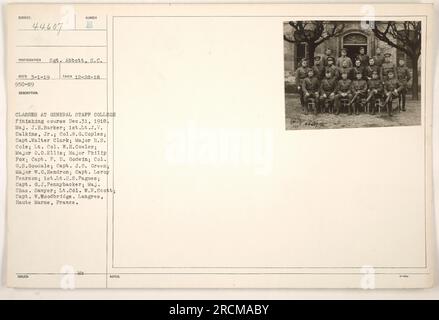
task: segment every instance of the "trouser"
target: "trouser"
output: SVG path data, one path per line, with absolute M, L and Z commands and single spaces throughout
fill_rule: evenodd
M 387 102 L 386 105 L 389 117 L 390 116 L 391 116 L 393 112 L 393 99 L 400 95 L 398 94 L 397 96 L 395 93 L 391 92 L 388 94 L 386 94 L 386 98 Z M 389 97 L 390 94 L 390 99 Z
M 344 96 L 340 95 L 342 94 L 336 95 L 335 100 L 335 104 L 336 114 L 338 114 L 340 112 L 341 108 L 341 101 L 343 100 L 347 100 L 348 110 L 349 114 L 353 113 L 352 112 L 350 105 L 349 107 L 349 102 L 352 98 L 352 94 L 350 93 L 348 93 Z
M 406 102 L 407 84 L 406 82 L 402 84 L 402 87 L 400 91 L 399 90 L 398 102 L 398 106 L 399 110 L 405 111 L 406 110 L 405 106 Z
M 322 95 L 321 94 L 319 101 L 320 99 L 319 105 L 320 103 L 320 109 L 323 113 L 323 111 L 333 112 L 334 102 L 336 96 L 335 94 L 331 96 L 331 92 L 325 92 L 326 97 L 325 97 Z M 328 110 L 323 110 L 326 109 L 326 102 L 328 105 Z
M 301 106 L 303 110 L 305 103 L 304 98 L 304 94 L 303 89 L 301 85 L 299 85 L 298 88 L 300 100 Z
M 365 99 L 366 97 L 366 95 L 364 94 L 358 94 L 355 100 L 352 105 L 353 107 L 353 112 L 357 114 L 359 113 L 360 106 L 362 99 Z
M 382 98 L 382 94 L 379 90 L 377 93 L 373 92 L 369 92 L 369 95 L 367 99 L 366 103 L 369 103 L 369 111 L 371 114 L 375 114 L 376 110 L 376 101 Z
M 314 113 L 317 113 L 319 105 L 319 98 L 318 94 L 312 93 L 311 92 L 308 96 L 304 95 L 305 108 L 305 112 L 306 112 L 310 111 L 308 105 L 311 99 L 314 99 Z

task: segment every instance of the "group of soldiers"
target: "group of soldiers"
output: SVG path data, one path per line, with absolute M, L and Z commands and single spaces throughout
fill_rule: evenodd
M 377 48 L 375 57 L 369 57 L 365 52 L 365 48 L 361 47 L 354 63 L 347 55 L 346 49 L 342 49 L 341 56 L 336 59 L 332 56 L 332 51 L 328 47 L 323 57 L 315 56 L 313 66 L 308 66 L 308 59 L 302 59 L 301 64 L 296 71 L 296 82 L 303 111 L 307 114 L 311 111 L 309 106 L 313 106 L 314 113 L 323 112 L 332 112 L 339 114 L 342 106 L 347 107 L 348 114 L 359 114 L 360 109 L 366 110 L 366 105 L 371 114 L 375 114 L 377 106 L 386 107 L 389 116 L 393 115 L 392 110 L 393 99 L 398 98 L 398 109 L 405 111 L 406 94 L 411 76 L 404 59 L 399 59 L 397 66 L 392 62 L 390 53 L 381 54 L 381 49 Z

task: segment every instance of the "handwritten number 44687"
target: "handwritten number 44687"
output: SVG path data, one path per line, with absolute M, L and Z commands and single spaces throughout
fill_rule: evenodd
M 40 31 L 55 31 L 59 34 L 61 32 L 63 24 L 62 22 L 52 23 L 46 23 L 34 22 L 32 25 L 33 30 Z

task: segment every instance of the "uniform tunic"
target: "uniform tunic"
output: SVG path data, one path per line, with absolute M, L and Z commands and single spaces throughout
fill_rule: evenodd
M 365 70 L 364 74 L 368 79 L 372 79 L 372 75 L 374 71 L 376 71 L 379 78 L 381 74 L 381 72 L 380 67 L 374 64 L 375 65 L 370 65 L 365 68 Z
M 318 79 L 322 79 L 324 77 L 325 67 L 324 68 L 323 64 L 313 65 L 314 76 L 318 78 Z
M 366 54 L 360 54 L 356 57 L 361 61 L 361 66 L 365 67 L 369 65 L 369 56 Z
M 375 55 L 373 58 L 376 66 L 381 67 L 384 62 L 384 56 L 380 54 L 381 55 Z
M 368 87 L 369 91 L 376 90 L 377 90 L 377 94 L 382 94 L 383 86 L 382 81 L 379 79 L 372 79 L 368 81 Z
M 365 80 L 361 79 L 362 80 L 355 80 L 353 81 L 351 86 L 351 90 L 353 94 L 357 94 L 358 92 L 359 96 L 360 96 L 364 97 L 367 91 L 367 83 Z
M 311 77 L 313 78 L 306 77 L 303 83 L 303 90 L 304 94 L 309 94 L 311 95 L 319 91 L 319 80 L 315 77 Z
M 325 69 L 325 74 L 329 69 L 329 71 L 331 74 L 331 78 L 333 78 L 337 79 L 339 77 L 338 68 L 336 66 L 332 65 L 330 66 L 326 66 Z
M 389 71 L 393 71 L 396 76 L 396 70 L 395 65 L 391 62 L 385 62 L 382 64 L 381 71 L 381 79 L 385 81 L 387 80 L 387 75 Z
M 346 57 L 341 57 L 337 58 L 336 66 L 338 67 L 342 67 L 343 66 L 343 62 L 346 61 L 347 63 L 347 67 L 351 67 L 353 66 L 352 61 L 348 56 L 344 56 Z
M 321 95 L 326 94 L 328 97 L 331 93 L 335 93 L 335 92 L 337 88 L 337 82 L 335 78 L 332 78 L 328 79 L 326 78 L 321 81 L 320 89 L 320 93 Z
M 310 68 L 309 67 L 305 67 L 301 66 L 296 70 L 295 74 L 296 80 L 296 85 L 298 86 L 302 86 L 302 83 L 304 79 L 308 76 L 308 72 Z
M 398 66 L 396 72 L 397 78 L 403 88 L 402 90 L 406 91 L 408 84 L 411 78 L 411 75 L 409 70 L 408 67 L 404 66 Z
M 351 88 L 352 81 L 349 79 L 342 79 L 338 81 L 337 88 L 338 93 L 349 93 Z
M 400 84 L 398 80 L 396 78 L 392 78 L 392 79 L 387 80 L 384 85 L 384 90 L 386 94 L 387 94 L 396 90 L 400 88 Z

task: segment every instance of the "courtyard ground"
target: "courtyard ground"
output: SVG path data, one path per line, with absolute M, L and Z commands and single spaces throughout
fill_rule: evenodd
M 286 104 L 286 130 L 305 129 L 323 129 L 346 128 L 380 127 L 397 126 L 409 126 L 421 124 L 421 107 L 420 100 L 413 100 L 407 95 L 406 112 L 394 110 L 393 116 L 389 117 L 385 109 L 381 108 L 381 113 L 373 115 L 362 113 L 358 115 L 349 115 L 345 113 L 341 113 L 338 115 L 326 113 L 320 113 L 316 115 L 312 114 L 305 115 L 302 111 L 298 94 L 286 94 L 285 98 Z M 394 106 L 395 108 L 398 102 L 395 99 Z

